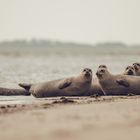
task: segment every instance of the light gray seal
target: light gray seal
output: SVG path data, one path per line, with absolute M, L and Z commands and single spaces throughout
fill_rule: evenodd
M 91 95 L 96 95 L 100 96 L 104 95 L 103 91 L 102 90 L 99 82 L 97 76 L 95 79 L 93 76 L 92 81 L 92 83 L 90 91 Z M 107 66 L 105 65 L 99 65 L 98 69 L 99 68 L 107 68 Z
M 22 87 L 31 93 L 34 97 L 39 98 L 48 97 L 65 96 L 86 96 L 90 94 L 89 91 L 91 87 L 92 77 L 92 70 L 88 68 L 85 68 L 78 76 L 74 77 L 67 78 L 55 80 L 41 83 L 35 84 L 21 84 L 21 83 L 18 85 Z
M 134 66 L 128 66 L 124 69 L 126 70 L 122 73 L 125 75 L 127 75 L 136 76 L 136 72 Z
M 97 76 L 101 87 L 103 92 L 104 92 L 105 95 L 126 95 L 131 94 L 140 95 L 140 77 L 136 76 L 123 75 L 123 74 L 114 75 L 109 72 L 107 68 L 99 68 L 96 73 Z
M 93 78 L 91 88 L 91 95 L 100 95 L 98 96 L 104 95 L 104 94 L 101 88 L 100 83 L 99 84 L 98 78 Z M 128 66 L 124 69 L 126 70 L 121 74 L 126 75 L 136 76 L 135 68 L 132 66 Z M 103 68 L 107 69 L 107 66 L 105 65 L 99 65 L 98 70 L 99 68 Z
M 133 63 L 133 65 L 135 69 L 136 75 L 139 76 L 140 76 L 140 63 Z

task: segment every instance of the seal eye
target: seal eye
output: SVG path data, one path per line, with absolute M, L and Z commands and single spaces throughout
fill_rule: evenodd
M 133 63 L 134 67 L 136 64 L 136 66 L 140 66 L 140 63 Z
M 101 67 L 106 68 L 106 66 L 104 65 Z
M 90 72 L 92 72 L 90 68 L 89 71 Z
M 85 69 L 82 71 L 85 72 L 87 70 Z
M 129 67 L 126 67 L 126 71 L 128 68 Z
M 92 72 L 92 70 L 88 68 L 86 68 L 82 70 L 84 71 L 82 72 Z
M 99 68 L 107 68 L 106 65 L 99 65 Z

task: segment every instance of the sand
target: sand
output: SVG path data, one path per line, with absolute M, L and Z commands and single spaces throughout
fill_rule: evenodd
M 58 98 L 38 99 L 38 101 L 31 104 L 26 104 L 8 105 L 10 106 L 4 105 L 0 105 L 0 140 L 22 140 L 26 139 L 27 140 L 31 139 L 36 140 L 40 139 L 43 140 L 49 139 L 56 140 L 69 140 L 73 139 L 74 140 L 89 139 L 120 140 L 118 139 L 127 140 L 133 140 L 131 139 L 139 140 L 140 138 L 139 129 L 140 131 L 140 96 L 129 96 L 125 97 L 121 96 L 119 97 L 103 96 L 105 97 L 94 98 L 88 97 Z

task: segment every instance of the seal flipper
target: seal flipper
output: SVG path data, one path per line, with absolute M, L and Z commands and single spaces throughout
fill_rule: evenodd
M 69 79 L 64 80 L 61 84 L 60 82 L 59 89 L 63 89 L 71 85 L 72 81 Z
M 125 87 L 129 87 L 130 85 L 127 81 L 122 79 L 119 79 L 115 81 L 120 85 Z
M 18 84 L 18 85 L 23 88 L 27 90 L 29 90 L 31 86 L 31 84 L 21 83 Z

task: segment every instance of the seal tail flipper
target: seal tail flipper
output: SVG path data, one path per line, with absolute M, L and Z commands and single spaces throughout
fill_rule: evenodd
M 18 84 L 18 85 L 23 88 L 27 90 L 30 90 L 31 86 L 31 84 L 21 83 Z

